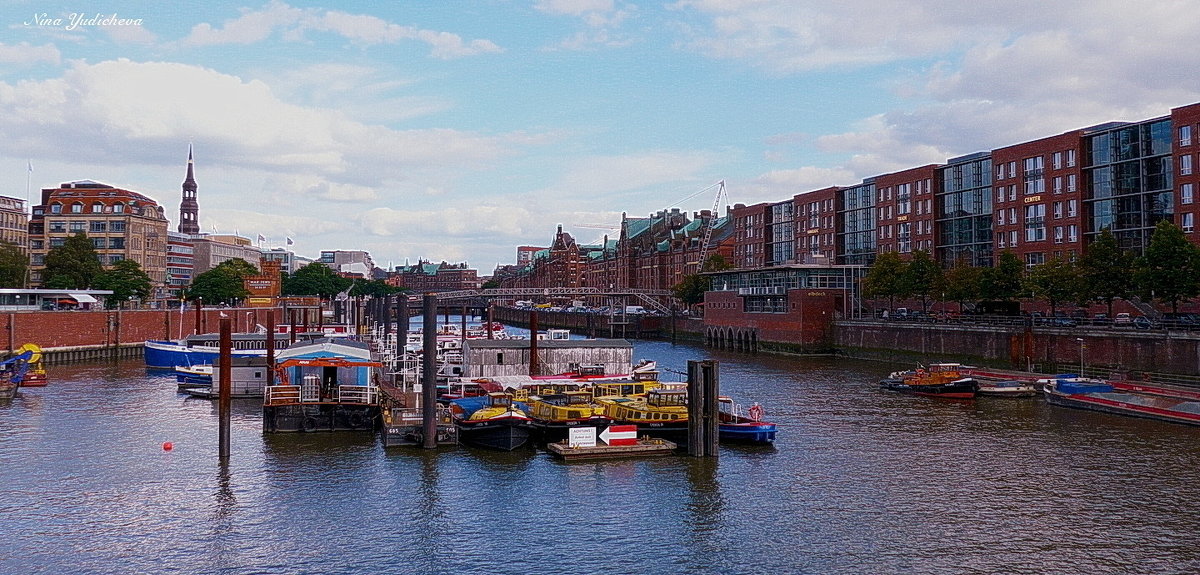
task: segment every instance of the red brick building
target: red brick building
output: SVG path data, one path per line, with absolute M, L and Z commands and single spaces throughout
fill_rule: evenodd
M 477 270 L 468 267 L 466 263 L 454 264 L 443 262 L 436 264 L 423 261 L 413 265 L 398 267 L 395 272 L 391 273 L 385 281 L 391 286 L 406 288 L 416 293 L 478 289 L 480 285 Z
M 994 249 L 996 259 L 1004 249 L 1013 252 L 1028 266 L 1038 265 L 1054 258 L 1073 260 L 1082 253 L 1083 193 L 1078 183 L 1082 178 L 1079 157 L 1082 141 L 1082 131 L 1077 130 L 1059 135 L 992 150 L 993 176 Z

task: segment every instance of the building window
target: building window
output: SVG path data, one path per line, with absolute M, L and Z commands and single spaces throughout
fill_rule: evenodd
M 1185 154 L 1180 156 L 1180 175 L 1192 175 L 1192 154 Z
M 109 228 L 110 232 L 125 232 L 125 221 L 109 221 Z
M 1193 183 L 1186 183 L 1181 185 L 1180 196 L 1180 204 L 1189 204 L 1193 203 Z
M 62 212 L 62 205 L 58 203 L 55 203 L 51 204 L 51 213 L 54 214 L 61 214 Z
M 104 249 L 106 242 L 105 238 L 100 237 L 98 238 L 92 238 L 93 245 L 94 249 Z
M 30 240 L 30 248 L 34 250 L 39 250 L 44 249 L 44 241 L 39 239 L 40 240 Z
M 50 244 L 49 244 L 51 248 L 62 247 L 65 243 L 65 237 L 56 237 L 50 239 Z
M 1009 246 L 1015 248 L 1018 244 L 1018 231 L 1012 229 L 1009 233 Z
M 1053 169 L 1061 169 L 1062 165 L 1062 152 L 1054 152 L 1052 156 Z
M 106 230 L 106 222 L 102 221 L 91 221 L 90 224 L 89 233 L 104 233 Z
M 1194 231 L 1194 226 L 1193 213 L 1183 213 L 1181 223 L 1182 230 L 1189 233 Z
M 1075 150 L 1071 149 L 1072 150 L 1067 150 L 1067 167 L 1071 167 L 1075 166 L 1076 158 Z
M 71 213 L 83 213 L 83 204 L 79 202 L 71 204 Z
M 1061 194 L 1063 190 L 1062 189 L 1062 176 L 1056 176 L 1053 180 L 1053 194 Z
M 1008 188 L 1008 198 L 1011 202 L 1016 200 L 1016 186 L 1011 184 Z
M 1039 265 L 1043 264 L 1045 261 L 1045 254 L 1041 252 L 1033 252 L 1025 254 L 1026 266 L 1030 268 Z
M 116 213 L 123 213 L 124 211 L 124 204 L 118 203 L 113 206 L 113 212 Z
M 121 255 L 108 255 L 108 264 L 111 265 L 117 263 L 125 258 Z
M 1181 126 L 1179 129 L 1179 144 L 1182 146 L 1187 146 L 1191 144 L 1192 134 L 1192 127 L 1189 125 L 1185 126 Z
M 64 221 L 51 221 L 49 224 L 49 231 L 52 233 L 65 233 L 66 229 L 66 225 Z
M 998 225 L 1002 226 L 1006 224 L 1005 217 L 1005 211 L 1001 209 L 998 213 L 998 217 L 997 222 Z
M 1077 200 L 1072 199 L 1067 202 L 1067 217 L 1076 217 L 1077 213 Z
M 1061 219 L 1063 216 L 1063 202 L 1053 202 L 1052 206 L 1054 219 Z
M 1025 207 L 1025 217 L 1024 221 L 1025 229 L 1025 240 L 1028 242 L 1046 240 L 1046 235 L 1044 222 L 1045 216 L 1045 204 L 1033 204 Z
M 85 228 L 85 221 L 69 221 L 69 231 L 72 233 L 77 233 L 84 232 Z
M 102 213 L 103 209 L 103 204 L 98 202 L 92 204 L 92 213 Z
M 1054 226 L 1054 243 L 1059 244 L 1063 243 L 1065 234 L 1063 226 Z
M 1076 190 L 1076 174 L 1069 174 L 1067 177 L 1067 193 L 1074 193 Z
M 1074 242 L 1078 241 L 1078 226 L 1074 224 L 1068 226 L 1068 242 Z
M 109 238 L 109 249 L 125 249 L 125 239 L 118 237 Z
M 44 266 L 44 260 L 45 254 L 32 254 L 30 257 L 30 264 L 36 266 Z

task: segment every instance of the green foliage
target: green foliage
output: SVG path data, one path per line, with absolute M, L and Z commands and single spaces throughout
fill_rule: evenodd
M 50 249 L 45 258 L 45 269 L 43 273 L 43 282 L 46 287 L 56 289 L 87 289 L 91 287 L 93 280 L 104 270 L 91 241 L 83 231 L 67 238 L 62 246 Z
M 674 295 L 686 305 L 690 307 L 702 302 L 706 291 L 709 291 L 711 284 L 711 277 L 694 274 L 689 274 L 683 278 L 681 282 L 672 288 Z
M 500 282 L 495 279 L 490 279 L 482 283 L 481 289 L 495 289 L 500 288 Z
M 708 256 L 703 263 L 700 270 L 702 272 L 707 272 L 722 271 L 732 269 L 732 264 L 722 255 L 718 253 L 715 253 Z
M 944 289 L 946 300 L 960 303 L 960 308 L 964 306 L 966 302 L 979 300 L 982 292 L 982 280 L 985 269 L 971 266 L 961 262 L 945 272 L 944 281 Z
M 907 296 L 914 297 L 920 300 L 924 311 L 928 311 L 928 301 L 941 291 L 943 279 L 942 269 L 926 250 L 917 250 L 913 254 L 901 277 L 901 294 Z
M 1107 306 L 1108 316 L 1113 318 L 1113 301 L 1118 298 L 1128 298 L 1134 293 L 1134 279 L 1129 270 L 1134 269 L 1135 259 L 1131 253 L 1120 249 L 1111 231 L 1106 226 L 1094 242 L 1090 244 L 1078 263 L 1081 279 L 1082 298 L 1104 302 Z
M 980 295 L 982 299 L 992 301 L 1010 301 L 1018 298 L 1021 293 L 1024 266 L 1016 255 L 1008 250 L 1003 250 L 995 267 L 984 269 L 980 283 L 981 291 Z
M 407 290 L 389 285 L 383 280 L 360 280 L 351 280 L 354 282 L 349 294 L 352 296 L 363 296 L 382 297 Z
M 1173 312 L 1177 312 L 1179 303 L 1195 297 L 1200 291 L 1200 285 L 1197 278 L 1200 273 L 1200 249 L 1188 241 L 1179 227 L 1165 220 L 1158 223 L 1143 256 L 1137 260 L 1136 280 L 1140 292 L 1147 298 L 1151 297 L 1171 306 Z
M 1075 264 L 1061 258 L 1054 258 L 1049 261 L 1035 266 L 1029 270 L 1024 279 L 1023 287 L 1035 297 L 1049 303 L 1052 314 L 1060 303 L 1071 301 L 1076 301 L 1081 291 L 1081 276 Z
M 895 252 L 887 252 L 879 255 L 869 269 L 863 280 L 863 293 L 866 298 L 887 298 L 889 302 L 889 308 L 893 307 L 894 298 L 904 295 L 903 276 L 908 264 Z
M 110 268 L 98 274 L 92 284 L 95 289 L 113 290 L 113 295 L 106 299 L 105 304 L 107 308 L 114 309 L 132 298 L 145 299 L 151 295 L 153 287 L 151 278 L 145 273 L 137 262 L 133 260 L 121 260 L 114 263 Z
M 339 276 L 329 267 L 318 262 L 312 262 L 284 278 L 282 286 L 282 294 L 293 296 L 319 296 L 323 298 L 329 298 L 350 288 L 353 280 Z
M 223 303 L 233 305 L 248 296 L 244 281 L 246 276 L 258 274 L 258 270 L 252 265 L 242 259 L 233 259 L 221 263 L 212 269 L 195 277 L 187 294 L 188 299 L 194 301 L 200 299 L 209 304 Z
M 25 287 L 29 261 L 28 257 L 22 253 L 19 247 L 11 243 L 5 242 L 0 242 L 0 288 L 20 288 Z

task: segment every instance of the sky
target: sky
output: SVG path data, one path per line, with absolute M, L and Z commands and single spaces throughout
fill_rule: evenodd
M 1200 63 L 1191 47 L 1200 42 L 1200 13 L 1190 1 L 1084 0 L 771 1 L 767 0 L 461 0 L 392 2 L 275 0 L 216 0 L 172 2 L 21 0 L 0 5 L 0 195 L 38 200 L 40 189 L 86 178 L 142 193 L 163 204 L 175 230 L 189 145 L 194 147 L 201 231 L 264 237 L 263 247 L 283 246 L 290 237 L 298 254 L 316 258 L 321 250 L 368 250 L 380 268 L 424 261 L 466 262 L 486 276 L 498 264 L 514 263 L 517 245 L 549 246 L 559 224 L 583 244 L 617 236 L 622 213 L 638 218 L 675 207 L 691 212 L 713 208 L 721 181 L 729 203 L 778 202 L 802 193 L 1105 122 L 1145 120 L 1200 100 Z

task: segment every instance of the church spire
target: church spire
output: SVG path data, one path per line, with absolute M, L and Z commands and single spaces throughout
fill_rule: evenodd
M 192 147 L 189 143 L 189 148 L 186 177 L 182 185 L 182 200 L 180 206 L 180 221 L 178 227 L 180 233 L 192 235 L 201 233 L 198 223 L 198 203 L 196 198 L 197 184 L 194 178 L 194 164 Z

